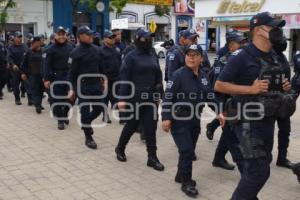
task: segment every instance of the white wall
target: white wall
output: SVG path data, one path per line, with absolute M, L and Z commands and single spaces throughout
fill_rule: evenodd
M 48 35 L 53 32 L 52 31 L 52 26 L 48 27 L 49 24 L 52 24 L 53 20 L 53 12 L 52 1 L 50 0 L 15 0 L 17 4 L 17 8 L 9 9 L 8 12 L 8 17 L 9 15 L 8 23 L 16 23 L 21 24 L 36 23 L 35 29 L 35 34 L 42 34 L 47 33 Z

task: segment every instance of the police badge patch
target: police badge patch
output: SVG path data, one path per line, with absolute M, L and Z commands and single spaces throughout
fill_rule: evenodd
M 166 87 L 166 88 L 170 89 L 173 85 L 174 82 L 172 81 L 168 81 Z
M 72 60 L 73 61 L 71 57 L 69 57 L 68 62 L 68 64 L 72 64 Z
M 206 86 L 207 84 L 208 86 L 208 82 L 206 78 L 202 78 L 201 80 L 202 84 Z

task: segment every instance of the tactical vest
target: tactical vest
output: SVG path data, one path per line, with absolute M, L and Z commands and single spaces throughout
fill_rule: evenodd
M 28 60 L 29 74 L 34 75 L 36 75 L 41 74 L 42 66 L 42 52 L 40 51 L 37 52 L 31 51 L 28 54 Z
M 255 57 L 261 68 L 258 79 L 261 80 L 269 80 L 269 88 L 268 92 L 257 95 L 258 102 L 262 104 L 264 108 L 264 113 L 263 113 L 265 117 L 286 118 L 292 116 L 296 109 L 296 97 L 294 93 L 288 92 L 284 92 L 283 88 L 282 86 L 285 78 L 285 74 L 284 67 L 278 60 L 277 54 L 272 53 L 272 60 L 267 60 L 260 58 Z M 246 52 L 251 55 L 251 53 L 245 48 Z
M 287 118 L 293 115 L 296 109 L 296 95 L 291 92 L 284 92 L 282 86 L 285 78 L 284 68 L 280 62 L 279 62 L 275 53 L 272 54 L 272 59 L 268 61 L 262 58 L 258 58 L 252 55 L 250 51 L 246 48 L 243 49 L 258 62 L 257 63 L 262 67 L 261 68 L 258 78 L 260 80 L 269 80 L 270 83 L 268 92 L 257 95 L 252 95 L 234 96 L 231 100 L 227 102 L 226 108 L 233 117 L 237 112 L 237 102 L 242 104 L 250 102 L 259 103 L 263 106 L 263 113 L 257 113 L 257 116 L 263 116 L 269 118 Z M 243 118 L 238 120 L 244 120 Z

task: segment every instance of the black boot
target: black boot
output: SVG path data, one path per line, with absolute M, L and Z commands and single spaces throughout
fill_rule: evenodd
M 152 154 L 148 155 L 148 157 L 147 166 L 151 167 L 158 171 L 162 171 L 164 170 L 164 166 L 161 164 L 156 155 Z
M 0 100 L 3 100 L 3 93 L 4 92 L 0 91 Z
M 178 183 L 183 183 L 183 174 L 179 171 L 177 171 L 177 173 L 175 177 L 175 182 Z M 191 180 L 191 184 L 194 186 L 196 186 L 196 181 L 192 179 Z
M 17 98 L 16 100 L 15 98 L 15 104 L 18 105 L 22 105 L 21 101 L 19 101 L 21 100 Z
M 293 172 L 297 177 L 299 184 L 300 182 L 300 163 L 296 163 L 298 164 L 294 164 L 292 167 L 292 170 Z
M 64 120 L 63 122 L 67 125 L 69 125 L 69 120 Z
M 276 164 L 278 167 L 282 167 L 290 169 L 292 169 L 293 163 L 289 160 L 286 158 L 278 157 Z
M 214 131 L 212 127 L 210 124 L 207 124 L 206 129 L 206 135 L 208 139 L 209 140 L 213 140 L 214 134 L 215 129 Z
M 191 175 L 185 174 L 183 174 L 182 177 L 183 182 L 181 188 L 181 189 L 187 196 L 195 198 L 193 197 L 195 197 L 199 194 L 197 189 L 195 187 L 192 182 Z
M 65 125 L 64 125 L 63 121 L 59 120 L 58 123 L 58 129 L 60 130 L 64 130 L 65 129 Z
M 126 162 L 127 160 L 125 152 L 125 150 L 117 146 L 115 149 L 115 151 L 117 159 L 118 160 L 122 162 Z
M 92 136 L 93 134 L 93 129 L 91 128 L 86 128 L 85 130 L 84 128 L 85 138 L 85 145 L 89 148 L 93 149 L 97 149 L 97 145 Z
M 224 159 L 220 159 L 214 158 L 213 163 L 212 161 L 212 165 L 215 167 L 219 167 L 227 170 L 234 170 L 235 166 L 231 164 L 230 165 L 224 157 Z
M 42 110 L 41 106 L 36 106 L 35 109 L 37 114 L 41 114 Z

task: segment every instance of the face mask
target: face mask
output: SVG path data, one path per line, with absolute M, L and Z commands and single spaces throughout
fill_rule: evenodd
M 286 50 L 287 46 L 287 42 L 286 38 L 283 38 L 285 39 L 280 42 L 272 45 L 274 50 L 279 53 L 284 52 Z
M 283 43 L 284 40 L 286 40 L 285 35 L 284 37 L 283 30 L 280 28 L 276 28 L 278 27 L 274 28 L 269 32 L 269 38 L 270 42 L 274 45 L 278 44 Z
M 275 27 L 277 28 L 273 28 L 269 33 L 269 37 L 271 44 L 272 42 L 273 49 L 277 52 L 282 52 L 286 50 L 287 46 L 287 40 L 283 33 L 283 30 L 281 28 Z
M 152 47 L 152 40 L 147 40 L 143 42 L 143 41 L 138 40 L 136 44 L 138 48 L 145 52 L 150 52 L 150 51 Z

